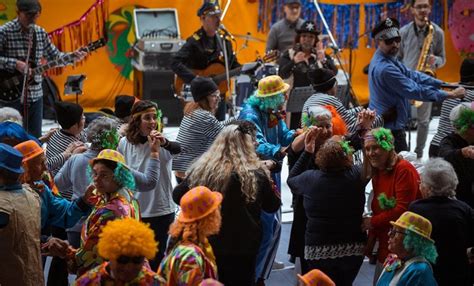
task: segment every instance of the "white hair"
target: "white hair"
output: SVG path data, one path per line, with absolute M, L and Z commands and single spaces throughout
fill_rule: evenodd
M 324 106 L 318 105 L 314 105 L 316 106 L 311 106 L 305 111 L 308 115 L 309 116 L 313 118 L 320 117 L 324 117 L 330 120 L 332 119 L 332 115 L 330 111 L 326 108 Z
M 14 122 L 20 125 L 22 125 L 22 117 L 20 113 L 20 112 L 13 108 L 9 107 L 3 107 L 1 108 L 0 109 L 0 123 L 2 122 L 9 121 Z
M 423 171 L 421 174 L 421 178 L 422 184 L 429 189 L 429 196 L 441 196 L 452 197 L 457 193 L 455 191 L 458 184 L 458 179 L 455 171 L 451 164 L 443 159 L 439 158 L 433 158 L 428 161 L 424 166 Z

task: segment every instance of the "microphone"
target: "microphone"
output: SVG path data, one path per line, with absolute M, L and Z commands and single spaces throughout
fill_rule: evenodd
M 223 33 L 229 37 L 230 37 L 231 40 L 235 40 L 234 36 L 225 28 L 224 24 L 221 23 L 219 26 L 219 28 Z

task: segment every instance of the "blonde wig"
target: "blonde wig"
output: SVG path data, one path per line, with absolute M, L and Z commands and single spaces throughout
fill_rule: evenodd
M 257 191 L 257 179 L 254 171 L 260 168 L 259 159 L 255 151 L 252 136 L 244 131 L 236 125 L 229 125 L 222 130 L 208 150 L 195 162 L 191 166 L 189 170 L 189 184 L 191 188 L 197 186 L 206 186 L 212 190 L 221 192 L 225 197 L 225 190 L 230 179 L 232 172 L 236 173 L 240 179 L 241 187 L 242 192 L 246 198 L 246 202 L 255 202 Z

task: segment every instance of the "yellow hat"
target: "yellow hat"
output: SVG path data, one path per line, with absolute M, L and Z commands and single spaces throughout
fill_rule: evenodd
M 271 75 L 273 76 L 268 76 L 260 80 L 258 84 L 258 89 L 256 93 L 256 97 L 267 97 L 275 95 L 280 93 L 284 93 L 288 90 L 290 86 L 282 80 L 282 78 L 276 75 Z
M 396 222 L 390 221 L 391 225 L 397 226 L 404 229 L 407 229 L 433 242 L 435 241 L 430 238 L 432 230 L 432 226 L 430 221 L 422 216 L 412 212 L 406 211 L 398 218 Z
M 121 163 L 124 167 L 128 169 L 128 167 L 125 163 L 125 160 L 122 154 L 114 150 L 110 149 L 104 149 L 98 154 L 96 158 L 92 159 L 90 162 L 91 165 L 95 163 L 98 160 L 107 160 L 112 161 L 117 163 Z

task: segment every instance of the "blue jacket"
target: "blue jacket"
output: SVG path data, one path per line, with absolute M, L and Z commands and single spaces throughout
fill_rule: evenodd
M 433 275 L 432 269 L 428 262 L 422 258 L 418 257 L 415 257 L 417 260 L 406 267 L 396 285 L 397 286 L 434 286 L 438 285 Z M 377 282 L 376 286 L 389 286 L 392 281 L 397 273 L 403 269 L 397 269 L 401 263 L 397 262 L 392 264 L 385 267 L 380 277 Z M 408 263 L 409 261 L 405 262 Z
M 377 114 L 382 114 L 392 107 L 396 107 L 397 111 L 397 121 L 385 123 L 384 127 L 394 130 L 404 129 L 405 125 L 408 121 L 410 112 L 410 105 L 409 100 L 428 101 L 443 101 L 448 95 L 446 91 L 438 90 L 443 82 L 419 72 L 415 71 L 409 69 L 394 57 L 388 56 L 377 50 L 372 59 L 369 68 L 369 85 L 370 97 L 369 108 L 376 110 Z
M 56 196 L 52 193 L 48 186 L 47 186 L 40 181 L 37 183 L 44 185 L 44 189 L 41 191 L 37 191 L 41 199 L 41 228 L 50 225 L 62 228 L 70 228 L 76 224 L 82 216 L 86 216 L 91 208 L 82 201 L 82 197 L 74 201 L 69 201 L 64 198 Z
M 284 120 L 280 119 L 277 126 L 270 128 L 268 126 L 268 114 L 257 109 L 247 104 L 245 104 L 239 115 L 239 119 L 246 120 L 254 123 L 257 129 L 256 139 L 259 145 L 255 151 L 265 159 L 273 159 L 280 160 L 283 158 L 278 158 L 277 155 L 282 146 L 283 147 L 290 145 L 294 138 L 295 130 L 289 130 Z

